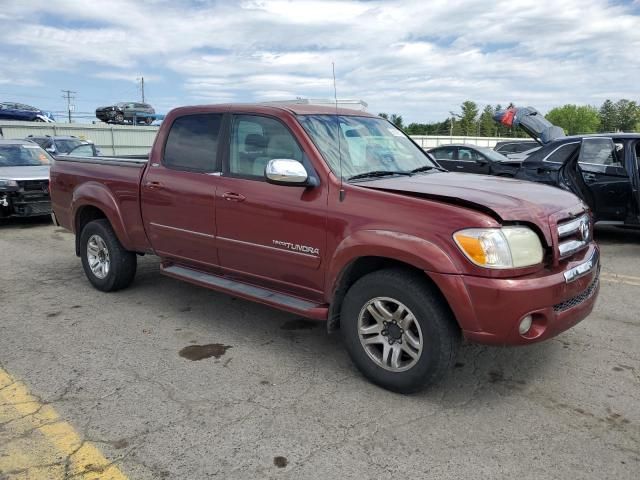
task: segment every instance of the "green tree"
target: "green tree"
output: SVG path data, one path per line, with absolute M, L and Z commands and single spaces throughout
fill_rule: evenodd
M 397 128 L 402 129 L 404 129 L 403 119 L 401 115 L 395 113 L 390 115 L 386 113 L 382 112 L 384 113 L 379 113 L 378 116 L 387 120 L 394 124 Z
M 634 131 L 638 122 L 640 122 L 640 109 L 635 101 L 630 101 L 626 99 L 620 99 L 615 105 L 617 120 L 617 129 L 626 132 Z
M 570 135 L 585 133 L 593 133 L 597 131 L 600 125 L 600 118 L 597 108 L 590 106 L 583 106 L 568 104 L 561 107 L 557 107 L 551 110 L 545 117 L 553 124 L 561 127 Z
M 492 105 L 486 105 L 483 110 L 479 120 L 479 130 L 481 136 L 490 137 L 495 135 L 497 128 L 497 123 L 493 120 L 494 111 Z
M 613 132 L 617 131 L 619 122 L 618 119 L 617 110 L 615 105 L 610 99 L 606 99 L 603 103 L 599 110 L 600 122 L 600 126 L 599 128 L 601 132 Z
M 468 136 L 472 136 L 477 134 L 477 119 L 479 111 L 477 104 L 472 101 L 468 100 L 463 102 L 461 106 L 461 118 L 459 123 L 462 131 L 462 134 Z
M 404 128 L 403 119 L 401 115 L 397 114 L 392 114 L 389 119 L 397 128 L 403 130 Z

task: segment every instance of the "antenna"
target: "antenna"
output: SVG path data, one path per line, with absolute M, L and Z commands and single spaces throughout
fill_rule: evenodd
M 334 89 L 335 110 L 336 114 L 336 130 L 338 146 L 339 164 L 340 185 L 339 196 L 339 200 L 342 201 L 344 200 L 345 194 L 343 187 L 342 161 L 341 152 L 340 129 L 340 124 L 338 112 L 338 103 L 336 82 L 335 67 L 335 62 L 332 62 L 333 83 Z

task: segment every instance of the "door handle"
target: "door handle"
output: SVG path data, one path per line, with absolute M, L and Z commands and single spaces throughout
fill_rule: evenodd
M 585 173 L 584 176 L 585 181 L 595 181 L 596 179 L 596 175 L 588 173 Z
M 163 188 L 163 187 L 162 183 L 155 181 L 149 181 L 145 183 L 145 186 L 149 189 L 159 189 Z
M 240 202 L 245 201 L 246 197 L 240 194 L 232 192 L 225 192 L 222 196 L 225 200 L 230 201 Z
M 456 165 L 456 168 L 461 169 L 465 168 L 463 167 L 465 166 Z

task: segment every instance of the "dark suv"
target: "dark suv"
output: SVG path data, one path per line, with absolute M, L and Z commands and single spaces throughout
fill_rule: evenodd
M 123 102 L 113 105 L 96 108 L 96 117 L 103 122 L 110 123 L 124 124 L 125 122 L 151 124 L 155 118 L 155 111 L 153 107 L 147 103 L 129 102 Z

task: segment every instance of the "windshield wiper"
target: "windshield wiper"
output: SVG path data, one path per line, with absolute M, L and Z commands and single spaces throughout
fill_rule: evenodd
M 429 165 L 425 165 L 420 167 L 419 167 L 410 171 L 412 173 L 416 173 L 423 172 L 431 170 L 448 171 L 444 169 L 443 168 Z
M 374 171 L 366 172 L 351 176 L 347 180 L 351 180 L 372 177 L 379 177 L 391 175 L 397 175 L 412 176 L 411 172 L 399 170 L 395 171 L 383 170 L 378 170 Z

